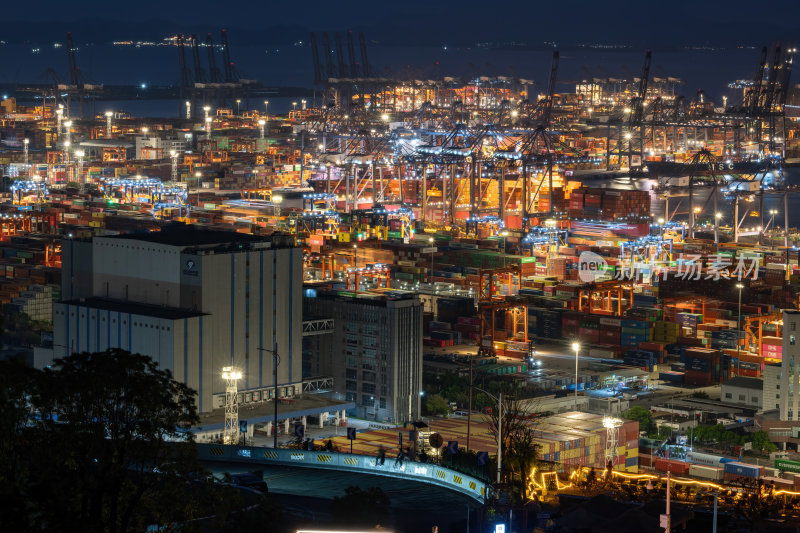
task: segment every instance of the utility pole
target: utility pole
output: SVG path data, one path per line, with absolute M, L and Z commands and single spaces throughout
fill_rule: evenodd
M 278 447 L 277 436 L 278 432 L 277 428 L 278 420 L 278 376 L 277 371 L 280 361 L 280 357 L 278 354 L 277 343 L 275 346 L 275 350 L 264 348 L 258 348 L 259 351 L 271 353 L 273 357 L 273 375 L 274 395 L 273 399 L 274 405 L 273 436 L 273 446 L 276 450 Z

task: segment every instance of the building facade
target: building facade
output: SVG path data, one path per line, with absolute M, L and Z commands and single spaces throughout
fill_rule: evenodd
M 70 353 L 120 348 L 152 356 L 179 379 L 199 392 L 198 405 L 202 413 L 223 406 L 225 385 L 221 377 L 222 366 L 237 366 L 243 373 L 240 401 L 244 403 L 264 401 L 273 396 L 273 351 L 278 354 L 278 397 L 299 394 L 302 382 L 302 255 L 289 236 L 260 237 L 225 231 L 207 231 L 176 224 L 159 232 L 93 238 L 89 241 L 64 240 L 62 267 L 63 286 L 62 301 L 54 306 L 54 358 Z
M 721 384 L 721 400 L 726 403 L 732 403 L 758 409 L 762 409 L 764 406 L 763 395 L 764 381 L 760 378 L 747 377 L 737 376 Z
M 800 312 L 786 309 L 783 313 L 783 341 L 780 380 L 780 399 L 779 403 L 780 419 L 787 421 L 800 421 L 800 414 L 798 410 L 798 390 L 800 386 L 800 370 L 798 366 L 800 362 L 800 342 L 797 342 L 800 337 Z
M 422 303 L 414 293 L 395 291 L 380 293 L 346 293 L 333 290 L 307 289 L 304 295 L 304 320 L 334 318 L 334 330 L 333 334 L 304 337 L 303 351 L 305 376 L 329 375 L 334 377 L 334 392 L 343 399 L 356 402 L 355 416 L 373 420 L 396 423 L 419 419 L 422 385 Z

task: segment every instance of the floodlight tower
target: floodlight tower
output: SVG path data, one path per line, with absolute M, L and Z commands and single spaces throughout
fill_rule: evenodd
M 222 377 L 226 382 L 225 411 L 225 423 L 223 437 L 223 444 L 231 445 L 238 443 L 238 404 L 237 400 L 238 390 L 238 382 L 242 377 L 242 372 L 234 367 L 229 366 L 222 369 Z
M 178 176 L 178 152 L 174 150 L 170 150 L 171 164 L 171 180 L 176 183 Z
M 606 429 L 605 462 L 607 465 L 610 460 L 612 465 L 612 470 L 617 461 L 616 449 L 618 445 L 619 428 L 623 422 L 617 418 L 609 416 L 605 416 L 603 419 L 603 425 Z
M 106 138 L 111 138 L 112 134 L 112 124 L 113 112 L 111 111 L 107 111 L 105 112 L 106 122 Z

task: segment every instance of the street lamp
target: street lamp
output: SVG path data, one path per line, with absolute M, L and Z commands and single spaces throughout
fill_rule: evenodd
M 357 244 L 353 244 L 354 254 L 354 268 L 358 269 L 358 264 L 357 251 L 358 247 Z
M 208 119 L 209 118 L 209 114 L 211 107 L 207 105 L 203 107 L 204 113 L 204 119 Z
M 191 119 L 191 102 L 187 100 L 185 103 L 186 109 L 186 120 Z
M 498 443 L 497 460 L 497 464 L 496 483 L 499 485 L 501 481 L 502 457 L 502 430 L 503 408 L 502 400 L 503 396 L 501 391 L 499 394 L 499 398 L 478 387 L 472 387 L 475 389 L 485 394 L 494 400 L 498 402 L 498 432 L 497 439 Z
M 306 110 L 306 105 L 307 101 L 306 99 L 302 99 L 301 102 L 302 106 L 302 110 Z
M 431 272 L 429 278 L 429 283 L 431 283 L 433 278 L 433 268 L 434 254 L 434 250 L 432 247 L 431 252 L 431 266 L 430 268 Z M 434 237 L 429 237 L 429 243 L 433 248 L 434 241 Z
M 237 116 L 241 115 L 240 114 L 240 106 L 241 100 L 239 99 L 236 100 L 237 110 Z
M 266 122 L 264 119 L 260 119 L 258 122 L 261 128 L 260 129 L 260 138 L 264 140 L 265 134 L 265 126 Z
M 575 390 L 574 394 L 575 402 L 575 409 L 578 410 L 578 366 L 580 346 L 579 342 L 573 342 L 572 347 L 575 352 Z
M 296 111 L 297 103 L 295 100 L 293 103 L 292 101 L 293 109 L 294 111 L 295 109 Z
M 257 348 L 258 351 L 270 353 L 273 357 L 273 385 L 274 387 L 273 398 L 274 409 L 273 413 L 274 417 L 273 424 L 273 446 L 276 450 L 278 447 L 277 435 L 278 433 L 277 429 L 278 419 L 278 376 L 277 371 L 280 361 L 280 357 L 278 353 L 278 347 L 276 343 L 275 350 L 264 348 Z
M 741 318 L 741 308 L 742 290 L 745 286 L 741 283 L 737 283 L 736 286 L 739 292 L 738 304 L 737 327 L 737 377 L 740 373 L 740 344 Z

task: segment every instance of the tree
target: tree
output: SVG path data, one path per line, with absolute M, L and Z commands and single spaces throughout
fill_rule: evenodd
M 624 419 L 637 421 L 639 424 L 640 431 L 650 432 L 653 428 L 652 414 L 650 410 L 640 406 L 633 406 L 622 414 Z
M 502 440 L 503 472 L 510 475 L 513 492 L 522 504 L 527 503 L 530 473 L 539 460 L 539 446 L 535 443 L 536 433 L 536 421 L 531 416 L 531 412 L 522 410 L 522 404 L 514 397 L 519 391 L 513 386 L 508 392 L 504 393 L 503 398 L 502 429 L 500 425 L 500 418 L 497 406 L 486 416 L 490 431 L 497 443 L 499 433 L 502 433 Z
M 427 412 L 432 415 L 444 415 L 448 414 L 450 410 L 448 402 L 441 396 L 437 394 L 433 394 L 428 396 L 426 400 L 425 405 Z
M 16 491 L 22 504 L 5 524 L 23 529 L 61 529 L 61 524 L 80 524 L 84 530 L 113 532 L 145 529 L 150 523 L 178 523 L 208 510 L 198 508 L 198 484 L 191 481 L 191 473 L 199 470 L 192 435 L 185 430 L 198 421 L 194 391 L 173 379 L 169 371 L 163 370 L 149 357 L 113 349 L 104 352 L 74 354 L 58 360 L 46 371 L 16 371 L 9 379 L 19 378 L 2 389 L 11 396 L 2 411 L 4 431 L 0 442 L 2 473 L 0 484 L 3 494 Z M 24 413 L 25 424 L 14 423 L 20 416 L 20 408 Z M 14 467 L 7 466 L 10 458 Z
M 336 497 L 331 504 L 331 513 L 335 522 L 352 526 L 373 527 L 377 525 L 387 525 L 389 513 L 390 497 L 384 493 L 380 487 L 371 487 L 365 490 L 355 486 L 350 486 L 345 489 L 345 495 L 341 497 Z
M 759 451 L 764 450 L 768 452 L 774 452 L 777 448 L 775 444 L 770 441 L 768 433 L 762 430 L 760 430 L 755 432 L 750 435 L 750 440 L 754 449 Z

